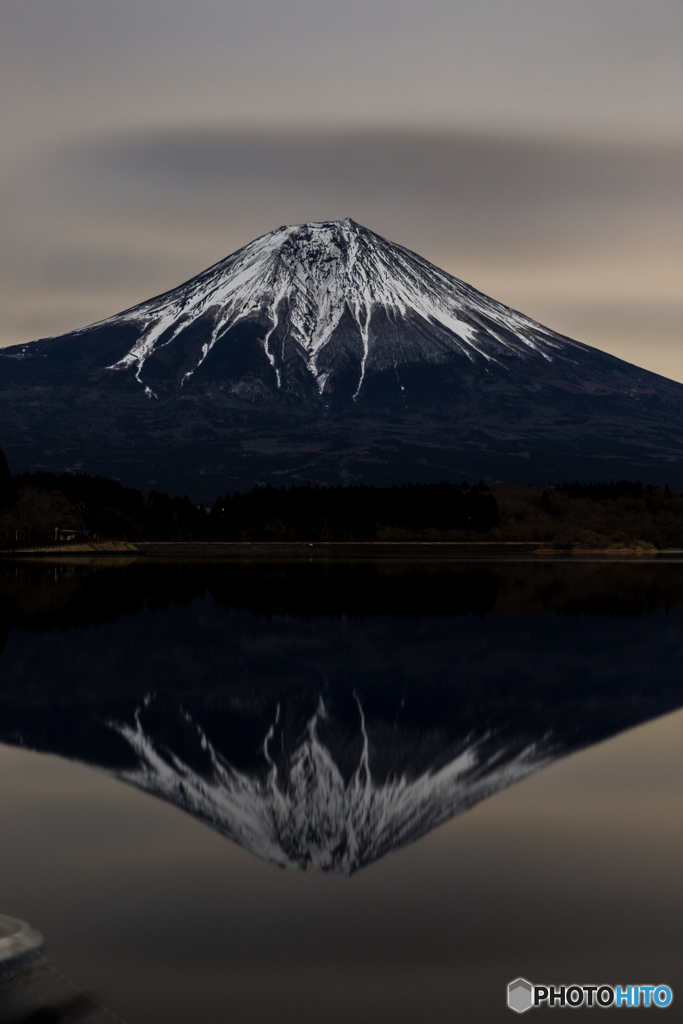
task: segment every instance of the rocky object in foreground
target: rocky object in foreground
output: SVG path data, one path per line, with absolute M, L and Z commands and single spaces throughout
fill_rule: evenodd
M 44 946 L 43 936 L 24 921 L 15 918 L 0 914 L 0 983 L 4 982 L 27 964 L 39 956 Z
M 556 333 L 489 298 L 416 255 L 349 220 L 282 227 L 262 237 L 180 287 L 85 329 L 0 351 L 0 440 L 15 470 L 81 471 L 112 476 L 143 490 L 164 489 L 208 502 L 220 491 L 247 489 L 257 483 L 391 483 L 489 478 L 540 484 L 565 479 L 641 478 L 656 483 L 683 484 L 683 386 Z

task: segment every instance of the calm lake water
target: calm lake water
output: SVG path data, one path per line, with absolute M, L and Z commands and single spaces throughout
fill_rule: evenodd
M 51 963 L 131 1024 L 409 1024 L 508 1021 L 506 984 L 520 975 L 536 983 L 669 984 L 676 994 L 664 1020 L 683 1020 L 683 710 L 683 562 L 629 562 L 143 563 L 0 563 L 0 912 L 25 919 L 45 934 Z M 536 1009 L 534 1021 L 555 1012 Z

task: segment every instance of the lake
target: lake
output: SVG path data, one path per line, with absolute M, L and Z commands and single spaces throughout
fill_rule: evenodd
M 136 559 L 0 562 L 0 912 L 25 919 L 46 936 L 49 962 L 130 1024 L 348 1024 L 406 1024 L 505 1021 L 507 983 L 520 976 L 536 984 L 668 984 L 676 995 L 665 1020 L 681 1020 L 683 932 L 683 561 L 642 560 L 358 560 L 188 562 Z M 531 1019 L 550 1017 L 555 1011 L 540 1008 Z

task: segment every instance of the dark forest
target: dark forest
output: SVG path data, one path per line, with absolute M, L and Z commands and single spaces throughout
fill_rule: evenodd
M 113 541 L 144 542 L 415 542 L 523 542 L 561 550 L 618 548 L 647 550 L 683 548 L 683 499 L 679 491 L 626 481 L 567 483 L 544 487 L 499 483 L 459 483 L 407 484 L 382 487 L 359 485 L 324 487 L 311 485 L 287 487 L 257 486 L 245 493 L 219 495 L 211 508 L 195 505 L 189 498 L 127 488 L 115 480 L 81 474 L 26 473 L 13 476 L 0 451 L 0 545 L 4 548 Z

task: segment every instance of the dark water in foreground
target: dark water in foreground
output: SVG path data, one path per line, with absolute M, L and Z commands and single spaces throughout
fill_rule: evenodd
M 0 912 L 27 919 L 47 936 L 50 961 L 132 1024 L 406 1022 L 512 1020 L 504 1002 L 507 982 L 520 975 L 538 983 L 669 984 L 678 995 L 664 1020 L 682 1020 L 683 700 L 683 563 L 478 563 L 85 564 L 0 564 L 0 596 L 5 643 L 0 659 Z

